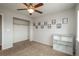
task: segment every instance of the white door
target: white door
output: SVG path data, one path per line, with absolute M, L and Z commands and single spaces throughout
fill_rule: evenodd
M 13 26 L 14 38 L 13 36 L 14 40 L 13 41 L 14 43 L 26 40 L 30 39 L 29 38 L 29 22 L 24 20 L 19 20 L 21 19 L 14 18 L 13 22 L 14 20 L 13 24 L 15 25 Z

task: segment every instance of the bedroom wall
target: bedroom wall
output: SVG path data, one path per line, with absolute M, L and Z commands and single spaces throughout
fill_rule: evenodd
M 35 26 L 33 27 L 34 35 L 33 40 L 44 44 L 51 45 L 52 45 L 52 41 L 53 39 L 52 38 L 53 34 L 59 34 L 72 35 L 76 36 L 76 21 L 75 12 L 75 8 L 70 8 L 72 9 L 63 10 L 63 11 L 52 14 L 43 15 L 43 16 L 35 18 L 35 19 L 32 21 L 36 23 L 36 26 L 38 22 L 41 22 L 43 26 L 44 21 L 47 21 L 48 24 L 52 24 L 51 23 L 52 19 L 56 19 L 56 24 L 53 25 L 51 25 L 51 29 L 48 29 L 47 26 L 44 26 L 44 29 L 41 29 L 41 26 L 38 26 L 38 29 L 36 29 Z M 68 23 L 66 24 L 62 24 L 62 18 L 68 18 Z M 61 28 L 58 29 L 56 26 L 57 23 L 58 24 L 59 23 L 61 23 L 62 27 L 61 25 Z
M 4 8 L 0 7 L 0 15 L 1 13 L 3 17 L 2 20 L 2 49 L 5 49 L 13 47 L 13 17 L 21 18 L 22 19 L 30 20 L 32 19 L 27 16 L 25 16 L 17 12 L 15 12 L 11 11 L 6 8 Z M 30 27 L 31 29 L 31 26 Z M 30 29 L 30 31 L 31 31 L 31 30 Z M 31 37 L 31 36 L 30 35 L 30 37 Z

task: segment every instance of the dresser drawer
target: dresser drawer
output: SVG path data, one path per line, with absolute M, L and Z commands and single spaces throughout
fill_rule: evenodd
M 54 43 L 57 44 L 66 45 L 72 47 L 73 47 L 73 42 L 67 42 L 65 41 L 53 40 L 53 45 Z
M 53 38 L 55 40 L 60 40 L 62 38 L 60 36 L 56 35 L 54 35 Z
M 61 52 L 66 53 L 72 55 L 73 55 L 73 48 L 71 47 L 62 45 L 54 44 L 53 47 L 53 49 Z
M 66 37 L 65 36 L 61 37 L 61 39 L 62 41 L 73 42 L 73 37 Z

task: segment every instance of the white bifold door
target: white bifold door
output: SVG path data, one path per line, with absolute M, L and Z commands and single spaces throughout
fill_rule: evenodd
M 16 18 L 13 18 L 13 26 L 14 24 L 13 29 L 13 43 L 19 42 L 22 41 L 30 39 L 29 38 L 29 21 L 24 20 Z

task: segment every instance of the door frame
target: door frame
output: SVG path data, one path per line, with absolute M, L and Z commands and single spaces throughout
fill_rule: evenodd
M 1 20 L 2 24 L 2 28 L 1 26 L 2 30 L 1 28 L 2 32 L 2 38 L 1 43 L 2 47 L 1 45 L 1 50 L 5 49 L 4 48 L 4 15 L 5 14 L 1 13 L 0 14 L 2 17 L 2 22 Z

